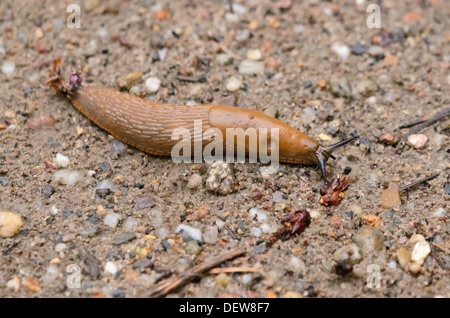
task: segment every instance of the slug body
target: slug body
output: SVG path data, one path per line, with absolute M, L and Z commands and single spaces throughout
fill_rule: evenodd
M 172 149 L 179 140 L 171 140 L 173 130 L 180 127 L 188 129 L 194 137 L 194 120 L 202 120 L 202 134 L 209 128 L 218 128 L 226 139 L 226 128 L 241 128 L 245 130 L 249 128 L 254 128 L 258 134 L 260 128 L 265 128 L 269 131 L 273 128 L 278 128 L 279 134 L 279 158 L 281 162 L 310 165 L 317 164 L 316 152 L 319 146 L 317 142 L 299 131 L 276 119 L 254 110 L 227 106 L 213 105 L 174 105 L 157 103 L 109 88 L 94 86 L 83 86 L 78 88 L 70 98 L 74 106 L 89 119 L 116 138 L 145 152 L 156 155 L 170 156 Z M 202 140 L 203 147 L 211 140 Z
M 200 142 L 203 148 L 213 140 L 205 132 L 213 130 L 222 132 L 223 137 L 224 149 L 228 143 L 236 144 L 234 136 L 226 141 L 227 128 L 241 129 L 246 130 L 252 127 L 256 132 L 258 143 L 258 149 L 262 130 L 267 132 L 267 145 L 270 150 L 271 137 L 270 133 L 271 129 L 276 128 L 278 132 L 278 161 L 295 164 L 314 165 L 321 169 L 323 178 L 326 185 L 325 163 L 334 149 L 358 137 L 354 136 L 336 144 L 323 148 L 318 142 L 297 130 L 278 120 L 257 111 L 243 108 L 215 105 L 183 105 L 179 106 L 152 102 L 111 88 L 96 86 L 83 86 L 78 73 L 72 73 L 69 85 L 65 84 L 57 74 L 43 84 L 51 87 L 68 97 L 76 108 L 93 122 L 119 140 L 145 152 L 155 155 L 171 156 L 173 147 L 180 141 L 172 138 L 172 134 L 175 129 L 180 128 L 188 129 L 193 138 L 192 143 L 199 142 L 198 138 L 202 138 Z M 194 125 L 201 120 L 201 137 L 196 137 Z M 245 151 L 248 155 L 250 138 L 245 138 Z

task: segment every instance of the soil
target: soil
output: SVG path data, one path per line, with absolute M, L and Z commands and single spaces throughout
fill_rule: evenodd
M 367 1 L 268 1 L 236 1 L 233 14 L 225 1 L 84 1 L 81 5 L 81 28 L 68 28 L 66 22 L 68 1 L 21 1 L 3 0 L 0 4 L 0 60 L 15 62 L 14 73 L 0 72 L 0 210 L 18 213 L 25 223 L 12 238 L 0 238 L 0 297 L 135 297 L 169 277 L 231 249 L 245 246 L 247 253 L 218 267 L 244 267 L 258 270 L 220 275 L 206 272 L 168 293 L 169 297 L 450 297 L 449 215 L 450 140 L 448 117 L 418 132 L 429 138 L 423 149 L 415 149 L 406 143 L 409 130 L 398 127 L 418 119 L 426 119 L 449 107 L 450 31 L 450 4 L 444 0 L 381 2 L 381 28 L 368 28 Z M 141 71 L 142 75 L 130 91 L 147 99 L 171 104 L 200 103 L 226 104 L 254 109 L 269 114 L 327 145 L 339 141 L 356 130 L 362 138 L 338 150 L 328 164 L 329 179 L 345 173 L 352 181 L 339 204 L 328 208 L 320 204 L 321 175 L 310 166 L 282 165 L 277 173 L 266 176 L 262 164 L 239 163 L 234 165 L 235 191 L 224 196 L 208 190 L 205 183 L 209 168 L 207 164 L 174 164 L 170 158 L 152 156 L 128 146 L 124 148 L 114 138 L 90 122 L 67 100 L 43 85 L 55 59 L 61 59 L 65 78 L 72 69 L 82 69 L 84 83 L 119 88 L 116 77 Z M 339 248 L 353 244 L 353 239 L 366 220 L 385 237 L 375 256 L 364 252 L 364 261 L 345 271 L 334 254 Z M 279 216 L 305 209 L 313 215 L 311 223 L 301 234 L 268 246 L 265 241 L 282 225 Z M 410 239 L 416 234 L 422 234 L 433 249 L 418 271 L 400 265 L 396 252 L 403 247 L 411 254 L 414 244 Z M 399 187 L 439 172 L 436 178 L 401 192 L 401 204 L 387 209 L 381 206 L 380 195 L 391 183 Z M 62 185 L 55 180 L 55 157 L 59 153 L 70 159 L 69 169 L 79 171 L 83 178 L 75 185 Z M 260 49 L 265 73 L 247 76 L 238 70 L 249 49 Z M 176 228 L 180 223 L 200 230 L 211 242 L 185 241 Z M 38 116 L 52 116 L 55 124 L 31 130 L 26 123 Z M 374 288 L 370 283 L 372 271 L 357 265 L 378 265 L 380 286 Z M 162 80 L 157 93 L 148 92 L 144 81 L 151 76 Z M 233 76 L 244 83 L 239 91 L 229 92 L 225 82 Z M 113 180 L 115 187 L 109 194 L 96 191 L 99 182 Z M 380 142 L 379 138 L 387 133 L 401 137 L 395 146 Z M 122 219 L 114 229 L 103 222 L 113 212 Z M 194 173 L 203 177 L 199 187 L 192 189 L 187 184 Z M 253 207 L 266 213 L 266 220 L 256 220 L 249 212 Z M 227 66 L 217 62 L 217 56 L 226 53 L 234 58 Z M 345 46 L 340 57 L 333 48 L 338 43 Z M 129 219 L 139 221 L 136 228 L 126 224 Z M 261 198 L 252 199 L 255 189 L 262 192 Z M 79 277 L 81 285 L 69 284 Z M 218 229 L 217 240 L 209 237 Z

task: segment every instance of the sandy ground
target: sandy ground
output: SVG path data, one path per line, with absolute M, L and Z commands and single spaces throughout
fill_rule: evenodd
M 428 118 L 449 106 L 450 32 L 450 4 L 445 1 L 381 1 L 381 28 L 367 28 L 367 1 L 267 1 L 236 1 L 233 13 L 223 1 L 85 1 L 81 3 L 81 28 L 66 27 L 67 1 L 22 1 L 3 0 L 0 4 L 0 65 L 0 210 L 18 213 L 25 223 L 12 238 L 0 237 L 0 297 L 134 297 L 164 280 L 232 248 L 246 247 L 246 254 L 218 266 L 245 268 L 230 274 L 203 273 L 167 295 L 173 297 L 449 297 L 450 250 L 448 216 L 450 192 L 449 123 L 443 119 L 419 132 L 428 138 L 424 148 L 415 149 L 406 143 L 409 129 L 398 129 L 402 124 Z M 283 121 L 327 145 L 338 141 L 357 131 L 361 138 L 336 152 L 337 159 L 328 163 L 330 178 L 346 173 L 352 181 L 339 205 L 327 208 L 318 203 L 323 180 L 310 166 L 281 165 L 279 172 L 270 174 L 262 164 L 234 164 L 235 192 L 223 196 L 206 187 L 208 164 L 174 164 L 169 158 L 155 157 L 119 143 L 76 110 L 69 101 L 40 85 L 47 78 L 54 59 L 62 59 L 65 75 L 72 69 L 84 69 L 84 83 L 119 88 L 117 77 L 141 71 L 142 76 L 128 89 L 146 99 L 174 104 L 197 103 L 227 104 L 259 110 Z M 306 208 L 313 216 L 311 224 L 300 235 L 268 246 L 265 241 L 281 224 L 278 216 Z M 437 178 L 401 193 L 402 202 L 390 208 L 381 207 L 381 193 L 390 185 L 400 186 L 437 173 Z M 238 69 L 251 49 L 260 50 L 249 55 L 254 60 L 260 52 L 265 73 L 244 75 Z M 414 264 L 405 262 L 417 244 L 419 233 L 434 252 Z M 75 185 L 62 185 L 54 178 L 58 170 L 78 171 L 80 178 Z M 203 239 L 199 243 L 175 232 L 180 223 L 202 231 Z M 39 116 L 49 116 L 55 120 L 49 127 L 29 129 L 29 121 Z M 379 138 L 388 132 L 401 138 L 395 146 L 380 142 Z M 156 93 L 150 92 L 144 81 L 153 76 L 162 82 Z M 242 82 L 239 90 L 231 92 L 225 87 L 230 76 Z M 66 156 L 70 162 L 67 168 L 57 167 L 56 154 Z M 187 185 L 194 173 L 203 181 L 192 188 Z M 249 212 L 254 207 L 264 215 L 260 221 Z M 105 179 L 110 191 L 95 191 Z M 344 259 L 355 264 L 345 270 Z M 345 257 L 342 247 L 355 253 Z M 261 190 L 261 198 L 254 199 L 255 190 Z

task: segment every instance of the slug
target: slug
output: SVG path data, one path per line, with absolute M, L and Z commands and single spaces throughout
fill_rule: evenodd
M 98 86 L 88 86 L 82 85 L 82 80 L 79 73 L 73 72 L 68 83 L 64 83 L 57 68 L 58 59 L 54 64 L 53 76 L 42 84 L 52 87 L 70 99 L 72 103 L 80 112 L 97 125 L 121 141 L 147 153 L 163 156 L 170 156 L 172 149 L 177 142 L 171 139 L 172 131 L 177 128 L 182 127 L 193 130 L 195 120 L 202 120 L 202 129 L 215 128 L 221 130 L 224 137 L 226 128 L 255 128 L 259 135 L 259 129 L 264 128 L 270 129 L 278 127 L 279 135 L 278 145 L 280 162 L 295 164 L 316 165 L 316 170 L 320 168 L 324 183 L 328 184 L 325 167 L 325 163 L 330 157 L 334 159 L 332 152 L 337 148 L 359 137 L 355 135 L 345 140 L 329 146 L 322 146 L 315 140 L 286 124 L 276 119 L 257 111 L 243 108 L 215 105 L 185 105 L 181 106 L 157 103 L 110 88 Z

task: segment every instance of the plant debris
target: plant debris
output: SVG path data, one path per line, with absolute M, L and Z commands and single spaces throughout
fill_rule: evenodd
M 343 192 L 353 180 L 347 179 L 344 175 L 343 177 L 339 177 L 332 179 L 328 186 L 324 190 L 322 189 L 320 190 L 321 198 L 319 199 L 319 203 L 325 206 L 334 206 L 339 204 L 341 200 L 344 196 Z
M 282 228 L 280 229 L 269 238 L 267 243 L 269 247 L 271 245 L 275 242 L 280 239 L 283 241 L 287 240 L 292 237 L 303 232 L 306 228 L 311 222 L 311 217 L 309 211 L 305 210 L 300 210 L 293 213 L 280 216 L 280 218 L 283 224 Z

